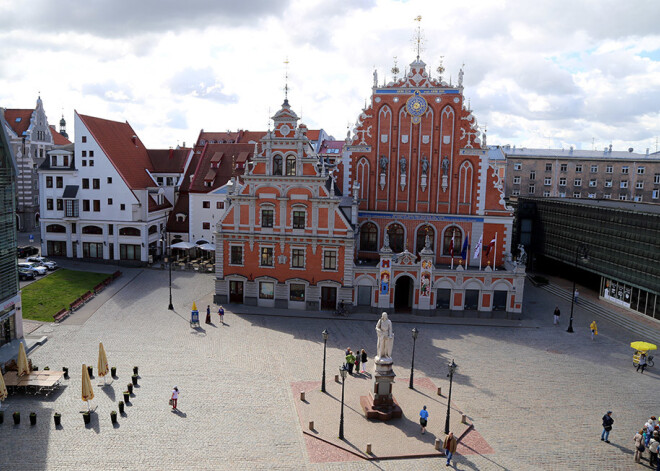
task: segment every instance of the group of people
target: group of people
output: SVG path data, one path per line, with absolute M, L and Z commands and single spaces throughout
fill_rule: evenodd
M 349 348 L 347 348 L 345 354 L 346 354 L 345 361 L 346 368 L 350 376 L 351 374 L 352 376 L 354 368 L 356 373 L 366 373 L 365 366 L 368 360 L 368 357 L 365 349 L 358 349 L 355 353 Z
M 660 460 L 658 456 L 660 444 L 660 428 L 659 423 L 655 416 L 651 416 L 640 430 L 635 435 L 633 439 L 635 446 L 634 461 L 639 464 L 646 450 L 649 454 L 649 465 L 652 467 L 656 466 L 656 471 L 660 471 Z
M 223 306 L 219 306 L 218 313 L 220 321 L 221 324 L 224 325 L 224 310 Z M 211 324 L 211 314 L 210 305 L 207 305 L 206 318 L 205 323 L 207 324 Z
M 595 341 L 595 336 L 598 335 L 598 331 L 597 324 L 595 320 L 593 320 L 589 327 L 591 332 L 591 339 Z M 554 325 L 559 325 L 559 320 L 561 313 L 561 312 L 558 306 L 556 306 L 554 311 L 553 313 Z M 577 303 L 577 295 L 575 295 L 576 301 Z M 577 294 L 577 289 L 576 292 Z
M 457 445 L 457 440 L 452 431 L 445 438 L 443 444 L 443 448 L 445 452 L 446 460 L 446 466 L 450 466 L 450 462 L 453 455 L 456 451 Z M 428 426 L 429 413 L 425 404 L 420 412 L 420 417 L 421 433 L 425 435 L 427 424 Z

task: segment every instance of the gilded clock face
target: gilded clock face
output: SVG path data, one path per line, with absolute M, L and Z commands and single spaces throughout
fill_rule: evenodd
M 413 122 L 417 124 L 420 120 L 420 117 L 427 111 L 428 105 L 425 99 L 419 95 L 419 92 L 415 92 L 415 95 L 411 96 L 408 100 L 406 104 L 406 109 L 409 114 L 413 117 Z

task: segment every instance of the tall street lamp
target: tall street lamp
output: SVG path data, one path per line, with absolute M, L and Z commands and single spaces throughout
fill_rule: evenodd
M 169 301 L 168 310 L 173 310 L 174 309 L 172 301 L 172 270 L 171 253 L 171 249 L 169 245 L 168 235 L 166 230 L 163 240 L 165 245 L 165 252 L 164 261 L 168 264 L 169 276 Z
M 343 365 L 339 370 L 342 380 L 342 385 L 341 408 L 340 420 L 339 433 L 339 439 L 344 440 L 344 392 L 345 380 L 348 372 Z
M 413 344 L 412 357 L 411 368 L 409 386 L 410 389 L 413 389 L 413 384 L 414 366 L 415 350 L 416 340 L 418 336 L 419 331 L 415 328 L 412 329 Z
M 322 330 L 322 334 L 324 342 L 323 364 L 322 381 L 321 388 L 321 392 L 326 392 L 326 352 L 327 342 L 329 335 L 327 329 Z
M 573 285 L 571 293 L 571 308 L 569 321 L 569 325 L 567 331 L 569 333 L 573 333 L 573 316 L 575 299 L 576 279 L 577 275 L 578 257 L 585 261 L 588 260 L 588 249 L 586 245 L 582 243 L 578 243 L 575 250 L 575 256 L 574 265 L 576 269 L 573 278 Z
M 450 379 L 450 385 L 449 389 L 448 402 L 446 418 L 445 427 L 445 434 L 449 434 L 450 428 L 450 409 L 452 389 L 453 380 L 453 376 L 457 366 L 452 358 L 452 362 L 448 366 L 448 375 L 447 375 Z

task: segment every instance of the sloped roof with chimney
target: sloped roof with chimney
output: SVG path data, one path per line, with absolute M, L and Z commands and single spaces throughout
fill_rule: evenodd
M 22 137 L 29 127 L 34 109 L 5 109 L 5 119 L 7 123 L 17 136 Z
M 153 173 L 183 173 L 185 170 L 186 162 L 191 149 L 189 148 L 179 148 L 175 149 L 146 149 L 154 169 Z
M 207 144 L 195 167 L 189 166 L 194 169 L 188 172 L 192 175 L 192 179 L 187 175 L 185 179 L 191 179 L 189 191 L 195 193 L 207 193 L 214 190 L 225 184 L 230 180 L 232 176 L 239 176 L 243 174 L 246 162 L 252 158 L 254 148 L 254 144 Z
M 70 141 L 59 133 L 54 125 L 49 126 L 53 140 L 53 144 L 58 146 L 71 144 L 71 141 Z

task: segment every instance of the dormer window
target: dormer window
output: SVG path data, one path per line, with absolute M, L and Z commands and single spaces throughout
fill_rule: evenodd
M 296 160 L 295 156 L 287 156 L 286 161 L 286 175 L 289 176 L 295 176 L 296 174 Z
M 51 155 L 51 165 L 52 167 L 56 167 L 57 165 L 57 157 L 53 155 L 52 157 Z

